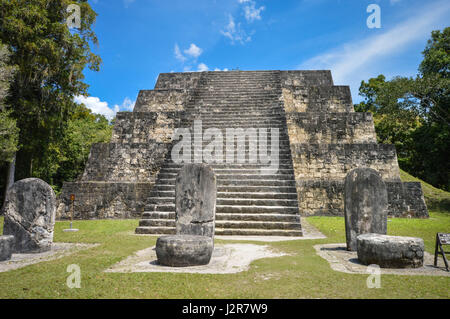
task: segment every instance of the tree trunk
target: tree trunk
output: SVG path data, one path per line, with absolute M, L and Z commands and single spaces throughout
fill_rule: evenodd
M 4 192 L 3 202 L 0 214 L 3 214 L 3 210 L 5 206 L 6 200 L 6 195 L 9 188 L 14 184 L 15 178 L 16 155 L 16 153 L 15 152 L 13 159 L 8 165 L 8 169 L 7 174 L 6 184 Z

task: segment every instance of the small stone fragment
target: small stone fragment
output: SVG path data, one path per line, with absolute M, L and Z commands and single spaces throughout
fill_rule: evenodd
M 13 235 L 8 235 L 6 236 L 0 236 L 0 261 L 3 261 L 11 259 L 11 258 L 13 251 L 15 239 Z

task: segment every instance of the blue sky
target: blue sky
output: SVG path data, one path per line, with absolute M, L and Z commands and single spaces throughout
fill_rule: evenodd
M 354 102 L 359 102 L 358 89 L 361 81 L 384 73 L 389 78 L 396 75 L 414 76 L 422 57 L 421 53 L 432 30 L 441 29 L 450 25 L 450 1 L 381 0 L 166 0 L 90 0 L 91 5 L 98 14 L 94 29 L 99 39 L 99 45 L 92 50 L 101 56 L 103 62 L 99 72 L 85 71 L 86 81 L 90 86 L 88 97 L 76 97 L 76 102 L 83 102 L 95 112 L 103 114 L 110 118 L 118 111 L 132 110 L 139 89 L 153 89 L 158 73 L 211 70 L 262 70 L 331 69 L 335 85 L 350 85 Z M 370 14 L 365 10 L 372 3 L 379 5 L 381 10 L 381 28 L 368 28 L 366 22 Z

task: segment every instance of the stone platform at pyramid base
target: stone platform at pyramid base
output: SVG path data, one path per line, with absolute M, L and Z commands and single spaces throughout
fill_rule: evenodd
M 71 194 L 75 195 L 73 214 L 73 219 L 113 219 L 140 218 L 149 195 L 154 185 L 154 182 L 144 182 L 140 183 L 132 182 L 65 182 L 59 198 L 59 203 L 56 214 L 56 219 L 70 219 L 72 206 L 70 199 Z
M 299 201 L 299 210 L 303 216 L 344 216 L 344 181 L 321 181 L 309 181 L 297 182 L 297 186 Z M 385 181 L 388 194 L 388 217 L 395 217 L 429 218 L 428 211 L 423 196 L 421 184 L 418 182 Z
M 74 204 L 74 219 L 101 219 L 142 218 L 147 205 L 147 201 L 154 187 L 154 182 L 143 183 L 117 182 L 73 182 L 65 183 L 63 192 L 60 196 L 60 203 L 57 213 L 57 219 L 70 219 L 71 208 L 70 195 L 74 194 L 76 198 Z M 343 199 L 344 185 L 343 181 L 306 181 L 297 183 L 298 201 L 301 216 L 343 216 L 343 210 L 344 204 Z M 404 217 L 427 218 L 428 214 L 419 182 L 386 182 L 388 193 L 389 217 Z M 237 214 L 232 216 L 224 210 L 223 215 L 229 218 L 235 216 L 234 220 L 240 222 L 235 226 L 250 227 L 253 220 L 260 227 L 268 215 L 258 213 L 255 207 L 255 213 Z M 244 232 L 237 229 L 220 230 L 221 220 L 220 222 L 221 212 L 219 207 L 218 218 L 218 234 L 224 235 L 239 234 Z M 161 228 L 161 233 L 173 234 L 172 230 L 165 231 Z M 167 220 L 167 226 L 174 219 L 174 215 Z M 264 222 L 264 227 L 270 230 L 270 224 Z M 263 236 L 266 232 L 262 230 L 257 234 Z M 278 235 L 285 235 L 287 231 L 280 231 Z M 282 198 L 284 193 L 279 193 L 278 197 Z M 292 235 L 299 236 L 298 230 Z M 166 197 L 169 202 L 172 198 Z M 265 193 L 261 192 L 261 198 Z M 281 218 L 278 222 L 284 222 Z M 252 234 L 257 235 L 253 230 Z M 245 215 L 250 215 L 247 219 Z M 290 218 L 286 214 L 285 218 Z

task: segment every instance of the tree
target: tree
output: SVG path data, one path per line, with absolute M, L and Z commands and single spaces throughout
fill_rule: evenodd
M 5 195 L 8 188 L 13 184 L 14 180 L 15 156 L 17 150 L 18 140 L 18 130 L 15 119 L 11 118 L 11 112 L 6 109 L 6 105 L 4 103 L 9 92 L 10 83 L 13 77 L 15 67 L 8 65 L 9 61 L 10 53 L 6 46 L 0 42 L 0 168 L 6 164 L 8 167 L 7 172 L 7 176 L 5 185 L 2 184 L 0 187 L 4 187 L 4 191 L 0 193 Z
M 83 71 L 86 67 L 95 71 L 99 71 L 100 58 L 91 52 L 90 45 L 99 43 L 91 28 L 96 18 L 96 14 L 85 0 L 72 1 L 64 0 L 0 0 L 0 39 L 11 48 L 11 64 L 17 65 L 17 70 L 10 88 L 10 95 L 7 100 L 7 105 L 20 130 L 16 172 L 19 178 L 33 176 L 33 163 L 44 163 L 52 158 L 47 158 L 52 152 L 66 128 L 69 118 L 76 108 L 73 98 L 75 95 L 86 94 L 88 85 L 83 82 Z M 80 29 L 70 31 L 65 21 L 69 15 L 66 10 L 70 3 L 76 3 L 80 8 Z M 48 177 L 50 172 L 41 177 Z
M 425 49 L 423 52 L 424 58 L 419 67 L 419 73 L 415 78 L 395 77 L 388 82 L 383 75 L 361 82 L 359 93 L 365 100 L 354 107 L 356 111 L 370 112 L 374 113 L 374 119 L 378 142 L 395 144 L 397 150 L 400 167 L 435 186 L 450 190 L 450 130 L 450 96 L 449 92 L 450 86 L 449 70 L 450 66 L 450 27 L 440 31 L 433 31 Z
M 112 126 L 104 116 L 99 114 L 94 114 L 83 105 L 78 105 L 75 111 L 72 115 L 69 121 L 63 137 L 58 145 L 54 145 L 53 160 L 47 162 L 52 164 L 54 171 L 51 177 L 51 182 L 58 191 L 64 181 L 73 181 L 83 172 L 92 144 L 97 143 L 106 143 L 110 141 L 112 133 Z M 46 164 L 39 167 L 45 168 Z
M 8 94 L 10 83 L 13 77 L 14 67 L 8 65 L 10 53 L 5 45 L 0 42 L 0 162 L 11 162 L 17 149 L 18 139 L 18 130 L 16 126 L 16 122 L 10 115 L 11 112 L 7 111 L 4 103 Z
M 425 56 L 419 67 L 420 72 L 422 76 L 433 74 L 438 74 L 445 78 L 450 78 L 450 27 L 446 27 L 442 32 L 440 30 L 432 31 L 431 35 L 431 39 L 428 40 L 425 50 L 421 53 Z

